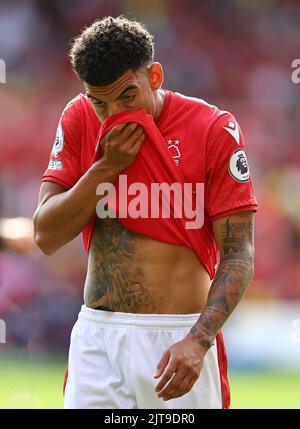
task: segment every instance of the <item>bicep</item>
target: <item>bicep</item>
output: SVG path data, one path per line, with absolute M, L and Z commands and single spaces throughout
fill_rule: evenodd
M 252 256 L 254 252 L 254 211 L 249 211 L 247 212 L 243 212 L 237 213 L 218 219 L 213 222 L 213 230 L 216 242 L 220 251 L 221 257 L 226 255 L 248 252 Z
M 43 181 L 41 185 L 39 193 L 38 202 L 38 206 L 41 206 L 53 196 L 67 191 L 69 189 L 65 187 L 53 182 L 49 181 Z

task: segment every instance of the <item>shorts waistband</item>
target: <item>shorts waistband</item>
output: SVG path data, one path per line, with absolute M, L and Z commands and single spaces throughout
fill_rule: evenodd
M 189 314 L 142 314 L 106 311 L 98 310 L 89 308 L 82 304 L 81 310 L 78 316 L 78 320 L 85 320 L 97 324 L 110 327 L 113 325 L 121 327 L 127 326 L 131 327 L 152 328 L 166 328 L 170 329 L 187 328 L 191 327 L 198 319 L 201 313 Z

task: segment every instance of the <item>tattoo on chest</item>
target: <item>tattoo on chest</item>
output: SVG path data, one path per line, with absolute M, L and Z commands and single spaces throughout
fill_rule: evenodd
M 85 301 L 87 305 L 91 305 L 103 298 L 103 303 L 113 311 L 124 311 L 129 312 L 145 306 L 145 303 L 149 301 L 148 293 L 145 286 L 145 280 L 141 262 L 135 250 L 135 233 L 125 228 L 115 219 L 101 220 L 97 219 L 94 229 L 90 249 L 89 271 L 88 274 L 85 293 Z

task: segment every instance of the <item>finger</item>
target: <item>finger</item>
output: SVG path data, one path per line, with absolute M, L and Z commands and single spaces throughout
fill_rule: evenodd
M 176 366 L 175 365 L 171 363 L 170 365 L 170 362 L 164 371 L 158 384 L 157 385 L 155 390 L 157 393 L 160 392 L 171 379 L 173 376 L 176 370 Z
M 129 150 L 129 155 L 132 155 L 130 156 L 135 157 L 138 153 L 144 141 L 145 137 L 143 134 L 134 144 L 130 151 Z
M 113 127 L 99 142 L 103 148 L 108 140 L 113 138 L 117 135 L 120 134 L 125 127 L 128 126 L 128 123 L 122 123 Z
M 127 141 L 130 136 L 139 128 L 143 128 L 138 125 L 140 124 L 134 123 L 127 123 L 125 129 L 124 127 L 121 133 L 120 132 L 120 137 L 122 140 L 123 141 Z
M 130 150 L 137 139 L 141 136 L 143 132 L 143 128 L 137 124 L 130 123 L 123 129 L 123 133 L 116 135 L 105 136 L 101 144 L 103 148 L 110 146 L 114 149 L 118 147 L 125 151 Z
M 164 400 L 164 401 L 177 398 L 182 396 L 189 392 L 192 388 L 195 382 L 194 376 L 187 376 L 182 379 L 182 380 L 178 385 L 173 388 L 173 389 L 166 392 L 159 396 Z
M 155 378 L 159 378 L 162 374 L 166 367 L 169 361 L 170 355 L 170 353 L 167 349 L 162 356 L 162 357 L 157 365 L 156 370 L 154 377 Z
M 97 145 L 96 150 L 97 151 L 101 150 L 100 149 L 101 146 L 103 150 L 104 149 L 106 142 L 107 141 L 106 136 L 100 140 Z
M 187 376 L 189 376 L 189 374 L 186 370 L 185 372 L 178 370 L 174 376 L 170 381 L 162 390 L 158 392 L 158 397 L 163 397 L 168 395 L 174 391 L 180 389 L 182 384 Z
M 139 129 L 141 130 L 136 131 L 130 138 L 126 143 L 126 147 L 127 145 L 130 149 L 128 150 L 132 150 L 135 146 L 138 143 L 143 142 L 145 138 L 145 134 L 143 130 L 144 129 Z
M 112 134 L 112 135 L 120 133 L 130 124 L 126 122 L 122 123 L 121 123 L 111 128 L 111 129 L 108 133 L 108 134 Z
M 135 157 L 139 151 L 143 142 L 145 139 L 145 135 L 142 130 L 141 130 L 140 134 L 136 134 L 139 136 L 134 138 L 132 138 L 124 144 L 122 146 L 122 151 L 127 154 L 133 157 Z
M 130 150 L 134 145 L 137 140 L 144 134 L 143 128 L 139 127 L 125 140 L 124 140 L 120 146 L 122 149 L 126 150 L 126 149 Z

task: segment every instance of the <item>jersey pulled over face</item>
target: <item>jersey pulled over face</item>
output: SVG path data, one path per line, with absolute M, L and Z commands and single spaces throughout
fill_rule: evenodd
M 155 124 L 161 136 L 161 144 L 165 144 L 171 160 L 180 171 L 187 183 L 204 183 L 204 220 L 198 254 L 201 264 L 212 279 L 215 272 L 217 251 L 212 229 L 212 221 L 221 217 L 244 211 L 256 211 L 256 202 L 246 154 L 244 139 L 240 128 L 233 115 L 201 100 L 166 91 L 163 108 Z M 93 161 L 97 144 L 97 138 L 101 122 L 91 103 L 90 97 L 81 94 L 69 103 L 62 114 L 48 167 L 43 177 L 43 181 L 52 181 L 68 188 L 72 187 L 88 169 Z M 149 260 L 150 253 L 145 250 L 150 244 L 143 244 L 134 233 L 128 237 L 133 255 L 126 261 L 120 257 L 115 261 L 114 270 L 104 269 L 110 266 L 111 260 L 106 259 L 105 249 L 94 251 L 95 257 L 90 263 L 96 276 L 108 276 L 111 270 L 111 277 L 106 280 L 106 284 L 113 284 L 112 277 L 121 272 L 131 274 L 120 278 L 132 278 L 127 290 L 145 291 L 145 297 L 154 285 L 150 269 L 147 277 L 147 266 L 143 272 L 136 270 L 132 263 L 135 259 L 140 267 L 144 263 L 134 250 L 139 248 L 139 255 Z M 107 240 L 106 247 L 112 255 L 118 254 L 118 249 L 112 247 L 124 236 L 120 231 L 111 242 L 100 224 L 93 219 L 83 232 L 86 249 L 92 251 L 91 242 L 93 231 L 98 231 Z M 170 265 L 174 269 L 166 272 L 163 281 L 158 277 L 158 284 L 161 280 L 161 289 L 165 288 L 166 279 L 172 278 L 173 285 L 177 281 L 172 276 L 181 261 L 192 261 L 192 256 L 181 254 L 180 258 Z M 184 286 L 184 294 L 179 294 L 178 303 L 186 298 L 186 288 L 192 289 L 191 281 Z M 181 276 L 182 270 L 177 271 L 178 289 L 186 276 Z M 152 266 L 156 266 L 156 273 L 162 272 L 157 260 L 151 262 Z M 201 277 L 198 272 L 194 277 L 198 288 Z M 157 253 L 163 262 L 164 249 L 160 248 Z M 108 223 L 106 231 L 119 229 Z M 117 99 L 116 103 L 122 105 L 133 101 L 124 101 Z M 153 231 L 147 231 L 144 235 L 153 238 Z M 151 242 L 151 258 L 156 252 Z M 94 236 L 92 243 L 97 243 L 101 239 Z M 106 99 L 108 108 L 114 103 Z M 100 284 L 95 277 L 92 285 Z M 142 107 L 136 105 L 131 110 Z M 174 258 L 179 254 L 176 250 Z M 158 301 L 162 301 L 157 293 Z M 150 312 L 156 310 L 149 307 Z M 148 284 L 145 290 L 142 286 Z M 128 255 L 124 252 L 125 260 Z M 135 163 L 139 160 L 138 154 Z M 103 300 L 104 304 L 110 301 Z M 191 278 L 192 272 L 187 277 Z M 199 289 L 195 287 L 193 292 Z M 174 287 L 172 293 L 174 297 Z
M 94 86 L 85 82 L 83 83 L 86 90 L 86 95 L 90 100 L 97 117 L 102 122 L 109 116 L 126 111 L 138 109 L 143 109 L 154 117 L 156 116 L 156 102 L 154 92 L 161 83 L 161 79 L 155 73 L 155 68 L 161 69 L 157 63 L 150 67 L 139 70 L 135 72 L 130 69 L 126 72 L 118 79 L 110 85 L 100 86 Z

